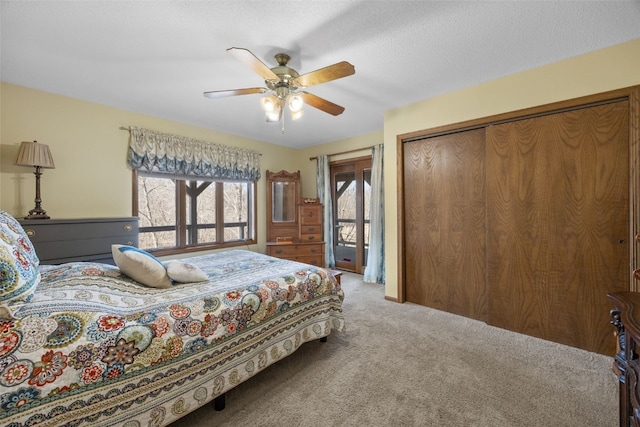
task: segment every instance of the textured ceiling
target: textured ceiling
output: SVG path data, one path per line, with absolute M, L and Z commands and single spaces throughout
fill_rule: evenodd
M 383 128 L 383 113 L 389 109 L 640 37 L 640 1 L 289 1 L 1 1 L 1 80 L 11 83 L 286 146 L 305 147 L 375 131 Z M 308 88 L 307 91 L 345 107 L 345 112 L 337 118 L 307 106 L 303 118 L 293 123 L 285 115 L 285 134 L 278 123 L 267 123 L 259 106 L 260 94 L 217 99 L 204 98 L 203 91 L 265 86 L 261 78 L 225 51 L 231 46 L 247 48 L 270 67 L 276 65 L 272 56 L 281 51 L 291 55 L 290 65 L 302 74 L 346 59 L 356 67 L 355 75 Z

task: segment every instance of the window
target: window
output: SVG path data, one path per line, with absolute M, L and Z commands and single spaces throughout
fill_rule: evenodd
M 134 215 L 139 217 L 139 247 L 159 254 L 165 254 L 255 243 L 255 182 L 174 179 L 162 174 L 145 173 L 134 171 Z

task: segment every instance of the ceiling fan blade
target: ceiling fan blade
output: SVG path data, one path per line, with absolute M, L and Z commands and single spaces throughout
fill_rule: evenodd
M 260 93 L 264 93 L 269 89 L 261 87 L 255 87 L 253 88 L 236 89 L 230 90 L 212 91 L 204 92 L 203 95 L 209 98 L 218 98 L 230 96 L 243 95 Z
M 227 49 L 230 54 L 250 68 L 255 72 L 266 80 L 279 80 L 279 77 L 265 64 L 259 59 L 250 51 L 244 48 L 232 47 Z
M 344 61 L 301 75 L 294 79 L 294 84 L 299 87 L 308 87 L 345 77 L 355 73 L 355 67 L 348 62 Z
M 339 105 L 333 103 L 325 99 L 312 94 L 307 92 L 302 91 L 297 93 L 303 98 L 305 103 L 315 108 L 325 112 L 334 116 L 340 115 L 344 112 L 345 108 Z

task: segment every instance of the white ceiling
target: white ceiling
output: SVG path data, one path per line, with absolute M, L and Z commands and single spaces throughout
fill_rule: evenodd
M 385 111 L 410 103 L 640 37 L 640 1 L 236 1 L 1 1 L 1 72 L 2 81 L 290 147 L 305 147 L 381 130 Z M 285 115 L 285 134 L 278 123 L 267 123 L 259 106 L 260 94 L 217 99 L 204 98 L 202 91 L 264 86 L 264 80 L 225 51 L 230 47 L 246 47 L 270 67 L 275 66 L 274 53 L 287 52 L 292 58 L 289 65 L 302 74 L 346 59 L 357 69 L 353 76 L 311 87 L 307 91 L 345 107 L 345 112 L 337 118 L 307 106 L 303 118 L 293 123 Z

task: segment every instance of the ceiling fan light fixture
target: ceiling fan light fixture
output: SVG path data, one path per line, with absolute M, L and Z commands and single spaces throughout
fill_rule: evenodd
M 276 97 L 272 95 L 270 98 L 272 97 L 271 102 L 267 103 L 271 106 L 271 110 L 265 112 L 267 118 L 267 122 L 277 122 L 281 120 L 283 108 L 283 102 Z
M 288 106 L 292 114 L 301 111 L 304 104 L 302 97 L 296 94 L 294 94 L 289 96 L 288 102 Z
M 261 107 L 263 110 L 267 115 L 270 113 L 276 112 L 278 108 L 279 104 L 277 97 L 273 95 L 269 95 L 271 96 L 264 97 L 260 99 L 260 103 Z
M 291 116 L 292 120 L 296 120 L 302 117 L 304 113 L 304 111 L 300 109 L 301 110 L 295 111 L 295 112 L 291 110 Z
M 280 110 L 276 112 L 265 113 L 267 118 L 266 121 L 269 122 L 279 122 L 280 120 L 282 111 Z

